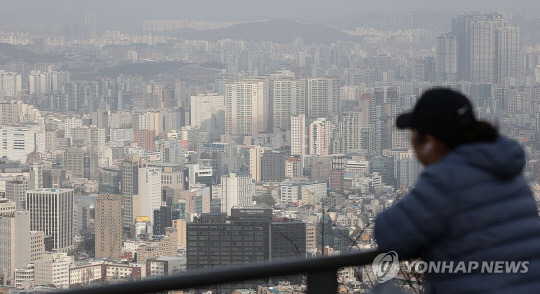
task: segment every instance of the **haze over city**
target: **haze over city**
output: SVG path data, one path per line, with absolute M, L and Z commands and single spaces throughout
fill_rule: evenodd
M 253 0 L 198 1 L 82 0 L 0 1 L 0 293 L 40 293 L 149 280 L 188 272 L 287 260 L 300 260 L 378 250 L 375 219 L 413 193 L 435 151 L 450 149 L 432 147 L 444 140 L 432 133 L 419 133 L 415 127 L 396 128 L 396 117 L 414 108 L 420 96 L 430 89 L 443 87 L 464 94 L 472 104 L 464 108 L 471 121 L 495 124 L 496 134 L 517 144 L 507 165 L 504 156 L 485 160 L 486 152 L 478 152 L 479 162 L 497 164 L 495 178 L 504 178 L 506 166 L 532 190 L 530 204 L 540 206 L 540 1 L 468 0 L 449 1 Z M 308 293 L 310 281 L 303 272 L 291 275 L 217 285 L 201 285 L 184 293 Z M 357 266 L 336 270 L 340 293 L 369 293 L 379 278 L 375 268 Z M 421 273 L 399 273 L 402 290 L 423 293 L 425 282 Z M 410 229 L 410 240 L 421 240 L 405 222 L 392 228 Z M 524 152 L 526 160 L 522 167 L 512 167 Z

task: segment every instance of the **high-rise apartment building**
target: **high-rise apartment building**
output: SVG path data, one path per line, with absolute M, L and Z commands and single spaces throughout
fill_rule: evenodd
M 271 94 L 273 106 L 272 109 L 273 115 L 272 124 L 274 129 L 281 129 L 288 130 L 291 126 L 291 117 L 300 114 L 306 114 L 307 86 L 307 82 L 305 79 L 281 78 L 282 79 L 272 80 L 271 85 Z
M 295 155 L 304 156 L 306 153 L 307 140 L 306 129 L 306 123 L 305 114 L 300 114 L 291 117 L 291 155 Z
M 225 133 L 225 99 L 223 95 L 211 94 L 201 94 L 196 96 L 191 96 L 191 111 L 190 115 L 191 119 L 190 121 L 192 127 L 197 127 L 204 131 L 209 133 L 210 140 L 219 140 L 221 134 Z
M 487 83 L 502 83 L 506 77 L 517 74 L 519 67 L 519 32 L 517 28 L 507 26 L 506 22 L 501 14 L 492 13 L 490 14 L 471 14 L 461 15 L 452 22 L 452 33 L 457 39 L 457 64 L 458 80 Z
M 226 133 L 232 136 L 250 136 L 255 137 L 259 134 L 269 130 L 270 107 L 270 98 L 268 81 L 264 79 L 255 79 L 226 84 L 225 99 L 225 129 Z
M 46 236 L 52 236 L 53 244 L 53 250 L 60 252 L 67 252 L 73 248 L 73 228 L 74 224 L 73 217 L 74 206 L 73 208 L 74 195 L 72 189 L 42 189 L 38 190 L 27 190 L 26 195 L 27 210 L 30 212 L 30 229 L 34 231 L 43 231 Z
M 308 94 L 307 109 L 308 117 L 312 118 L 321 117 L 327 117 L 341 114 L 341 93 L 340 88 L 341 84 L 339 78 L 321 77 L 313 78 L 308 79 Z
M 96 197 L 95 204 L 95 257 L 113 259 L 119 259 L 122 254 L 122 206 L 121 195 L 113 194 L 101 194 Z
M 457 39 L 455 35 L 449 34 L 445 34 L 437 37 L 436 50 L 435 62 L 436 72 L 436 79 L 439 81 L 457 81 Z
M 21 75 L 14 72 L 6 72 L 0 69 L 0 96 L 5 97 L 13 97 L 21 93 L 22 89 L 22 79 Z
M 497 30 L 497 68 L 498 82 L 503 84 L 507 77 L 515 76 L 520 71 L 520 64 L 521 60 L 520 55 L 520 40 L 519 38 L 520 34 L 519 29 L 515 27 L 506 26 Z
M 309 155 L 330 155 L 331 153 L 330 146 L 331 148 L 332 123 L 325 118 L 319 118 L 311 123 L 308 130 L 309 134 Z
M 347 153 L 358 152 L 362 149 L 366 149 L 362 144 L 362 112 L 350 112 L 345 116 L 343 117 L 336 128 L 336 134 L 334 139 L 333 150 L 334 153 Z

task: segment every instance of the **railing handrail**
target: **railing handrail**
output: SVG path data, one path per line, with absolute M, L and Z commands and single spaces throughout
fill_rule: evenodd
M 92 287 L 63 291 L 64 293 L 83 294 L 108 294 L 129 293 L 133 294 L 144 293 L 151 293 L 174 290 L 196 288 L 200 288 L 205 286 L 256 279 L 275 276 L 282 276 L 305 273 L 308 273 L 308 290 L 311 294 L 315 291 L 310 291 L 310 273 L 314 275 L 322 273 L 326 274 L 333 273 L 333 280 L 337 283 L 336 273 L 339 268 L 344 267 L 364 265 L 372 262 L 379 252 L 375 250 L 371 250 L 362 252 L 350 254 L 322 257 L 307 259 L 297 259 L 268 263 L 261 263 L 230 267 L 222 267 L 218 269 L 204 270 L 186 272 L 181 274 L 138 281 Z M 321 289 L 312 285 L 313 289 Z

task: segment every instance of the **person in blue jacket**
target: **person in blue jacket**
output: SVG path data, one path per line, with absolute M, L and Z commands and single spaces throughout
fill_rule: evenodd
M 398 129 L 410 129 L 412 144 L 417 158 L 425 167 L 413 189 L 394 205 L 377 216 L 375 223 L 374 233 L 380 252 L 396 251 L 400 260 L 418 258 L 427 263 L 454 262 L 454 269 L 442 273 L 434 268 L 424 274 L 426 293 L 540 293 L 540 223 L 536 203 L 531 191 L 522 174 L 525 163 L 525 153 L 518 143 L 498 133 L 497 129 L 488 123 L 476 119 L 471 102 L 461 93 L 449 89 L 439 88 L 424 92 L 411 112 L 402 114 L 395 120 Z M 482 266 L 461 271 L 455 267 L 460 261 L 469 264 L 478 263 Z M 511 262 L 519 265 L 518 271 L 505 267 Z M 495 262 L 506 262 L 503 268 L 490 265 Z

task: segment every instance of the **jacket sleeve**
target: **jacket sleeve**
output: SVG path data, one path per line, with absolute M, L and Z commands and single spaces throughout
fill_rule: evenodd
M 380 251 L 384 252 L 391 251 L 396 251 L 400 257 L 407 258 L 416 257 L 425 249 L 445 234 L 449 216 L 453 213 L 452 193 L 447 183 L 451 179 L 445 178 L 441 178 L 440 174 L 426 169 L 417 182 L 415 187 L 401 200 L 391 207 L 379 214 L 376 219 L 374 233 Z

